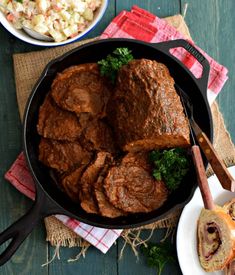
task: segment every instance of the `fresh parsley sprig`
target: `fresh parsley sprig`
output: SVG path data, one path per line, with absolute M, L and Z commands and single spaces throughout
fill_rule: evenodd
M 179 186 L 183 178 L 187 173 L 189 169 L 189 160 L 186 154 L 186 151 L 182 148 L 172 148 L 174 149 L 164 150 L 155 150 L 150 153 L 150 160 L 153 164 L 154 168 L 153 171 L 153 175 L 156 180 L 163 180 L 169 190 L 169 191 L 173 191 L 177 189 Z
M 174 263 L 176 262 L 175 257 L 176 257 L 175 252 L 175 250 L 172 244 L 168 241 L 164 241 L 164 242 L 157 243 L 159 244 L 149 243 L 146 248 L 146 246 L 142 246 L 141 249 L 142 253 L 146 256 L 147 263 L 149 267 L 153 267 L 157 269 L 158 273 L 158 275 L 161 275 L 164 268 L 167 263 L 170 262 Z
M 114 85 L 116 78 L 117 74 L 119 70 L 122 66 L 127 64 L 127 63 L 133 59 L 133 55 L 131 54 L 131 50 L 130 50 L 127 48 L 117 48 L 111 53 L 113 54 L 109 54 L 106 58 L 99 61 L 98 62 L 100 69 L 101 75 L 108 77 Z

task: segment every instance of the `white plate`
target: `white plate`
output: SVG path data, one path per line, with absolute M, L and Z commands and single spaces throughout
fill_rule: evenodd
M 199 189 L 197 188 L 191 200 L 185 207 L 181 215 L 178 226 L 177 233 L 177 250 L 178 258 L 182 273 L 185 275 L 203 275 L 207 274 L 216 275 L 221 275 L 224 273 L 221 271 L 209 273 L 205 272 L 201 267 L 199 262 L 198 257 L 196 245 L 196 237 L 197 221 L 201 210 L 203 206 L 203 203 Z M 235 197 L 235 193 L 230 192 L 223 189 L 222 188 L 216 176 L 211 176 L 208 180 L 213 198 L 216 204 L 221 205 Z M 235 177 L 235 166 L 229 168 L 230 173 Z

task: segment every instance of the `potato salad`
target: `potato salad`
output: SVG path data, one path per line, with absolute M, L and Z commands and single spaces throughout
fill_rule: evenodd
M 86 28 L 93 20 L 95 11 L 101 6 L 101 0 L 26 0 L 0 0 L 0 3 L 6 7 L 8 11 L 0 8 L 6 16 L 7 20 L 13 24 L 15 28 L 20 29 L 24 26 L 34 30 L 42 34 L 50 35 L 56 42 L 60 42 L 76 36 Z

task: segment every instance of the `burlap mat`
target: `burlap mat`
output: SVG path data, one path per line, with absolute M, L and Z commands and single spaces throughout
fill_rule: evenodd
M 90 39 L 64 46 L 41 51 L 21 54 L 16 54 L 13 56 L 14 62 L 16 89 L 19 111 L 22 120 L 25 105 L 28 97 L 36 81 L 39 77 L 46 64 L 51 60 L 71 49 L 93 40 L 94 39 Z M 225 162 L 227 166 L 234 164 L 235 160 L 235 149 L 228 132 L 226 130 L 222 116 L 215 102 L 212 107 L 212 111 L 214 124 L 214 145 L 217 152 Z M 54 217 L 49 217 L 45 219 L 45 223 L 47 234 L 47 239 L 52 245 L 59 246 L 77 246 L 86 247 L 88 244 L 82 240 L 79 236 L 65 226 Z M 155 223 L 133 230 L 124 230 L 122 236 L 132 247 L 137 246 L 141 241 L 139 237 L 140 229 L 170 228 L 174 227 L 177 223 L 181 210 L 181 208 L 165 218 Z M 180 15 L 176 15 L 165 19 L 179 31 L 189 38 L 191 37 L 187 26 L 182 16 Z M 211 169 L 208 170 L 208 175 L 212 173 Z

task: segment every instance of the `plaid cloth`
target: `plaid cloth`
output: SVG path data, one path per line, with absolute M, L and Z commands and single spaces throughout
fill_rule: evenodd
M 114 19 L 105 30 L 101 36 L 101 38 L 120 38 L 118 37 L 142 40 L 146 42 L 154 43 L 178 39 L 185 39 L 185 37 L 173 27 L 168 24 L 164 19 L 161 19 L 151 13 L 136 6 L 133 6 L 131 12 L 123 11 L 116 17 Z M 205 52 L 195 45 L 193 41 L 188 41 L 193 45 L 204 55 L 209 62 L 210 66 L 210 71 L 207 94 L 209 103 L 213 102 L 228 78 L 227 76 L 228 70 L 213 59 Z M 202 75 L 202 65 L 189 53 L 182 47 L 171 50 L 172 54 L 184 63 L 190 70 L 194 74 L 197 79 Z
M 149 42 L 159 42 L 176 39 L 184 38 L 175 28 L 166 23 L 165 19 L 160 19 L 151 13 L 136 6 L 133 6 L 131 12 L 123 11 L 112 21 L 101 36 L 101 38 L 110 38 L 119 37 L 137 39 Z M 120 235 L 122 230 L 112 230 L 99 228 L 82 223 L 78 221 L 62 215 L 55 215 L 59 220 L 83 238 L 99 249 L 105 254 L 115 241 Z M 8 172 L 6 173 L 5 178 L 21 192 L 33 200 L 35 196 L 35 191 L 34 182 L 27 167 L 27 165 L 23 153 L 21 153 Z M 211 67 L 208 88 L 208 98 L 209 102 L 212 102 L 221 90 L 227 78 L 227 69 L 219 64 L 199 48 L 197 48 L 208 60 Z M 202 70 L 201 65 L 187 52 L 181 48 L 173 49 L 172 54 L 178 58 L 193 72 L 196 77 L 200 77 Z

